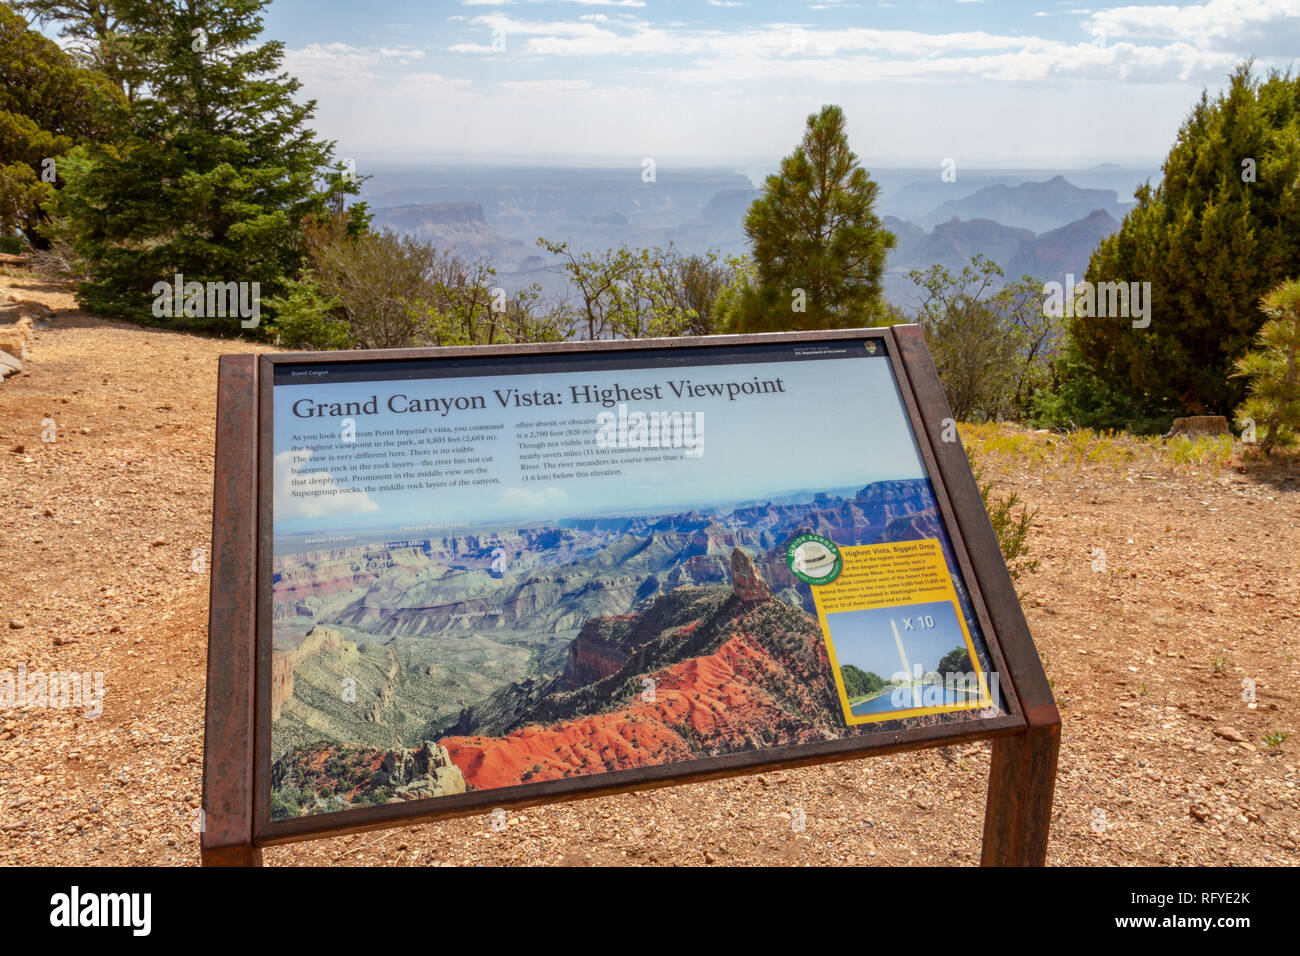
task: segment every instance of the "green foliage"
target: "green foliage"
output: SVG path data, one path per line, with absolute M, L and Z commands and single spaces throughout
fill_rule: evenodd
M 1246 62 L 1232 74 L 1228 88 L 1212 100 L 1204 93 L 1188 115 L 1164 164 L 1161 184 L 1137 189 L 1137 204 L 1117 232 L 1102 242 L 1088 266 L 1087 280 L 1151 282 L 1150 327 L 1133 329 L 1131 318 L 1069 318 L 1068 331 L 1076 347 L 1069 363 L 1060 369 L 1064 391 L 1049 416 L 1098 427 L 1138 424 L 1164 430 L 1178 414 L 1228 414 L 1243 398 L 1244 384 L 1229 373 L 1250 346 L 1264 319 L 1256 305 L 1266 292 L 1294 271 L 1300 256 L 1300 77 L 1273 72 L 1260 81 Z
M 954 674 L 965 674 L 970 673 L 972 669 L 969 652 L 965 647 L 958 647 L 950 651 L 941 658 L 935 670 L 941 675 Z
M 431 295 L 410 303 L 411 314 L 417 319 L 417 340 L 434 345 L 462 345 L 528 343 L 563 341 L 569 337 L 570 315 L 563 307 L 547 309 L 540 305 L 540 287 L 535 284 L 510 294 L 495 284 L 496 270 L 482 262 L 470 262 L 454 253 L 443 251 L 437 255 Z
M 21 0 L 12 5 L 35 21 L 45 24 L 56 24 L 68 50 L 82 65 L 103 75 L 131 99 L 140 81 L 129 40 L 120 32 L 117 10 L 120 4 L 115 0 Z
M 1029 557 L 1028 539 L 1038 513 L 1021 504 L 1018 493 L 1013 492 L 1004 498 L 993 493 L 991 481 L 985 481 L 980 467 L 974 467 L 973 471 L 987 513 L 1012 580 L 1017 581 L 1024 575 L 1032 573 L 1037 569 L 1039 562 Z
M 308 275 L 301 281 L 291 279 L 286 281 L 286 292 L 283 296 L 268 298 L 264 304 L 275 314 L 275 321 L 268 331 L 279 334 L 279 344 L 289 348 L 316 350 L 346 349 L 352 347 L 352 332 L 342 316 L 338 300 L 324 293 Z
M 713 330 L 719 332 L 735 332 L 740 330 L 745 322 L 746 310 L 750 308 L 758 273 L 757 265 L 751 257 L 741 256 L 728 260 L 731 272 L 727 282 L 718 289 L 713 306 Z
M 622 246 L 599 253 L 573 251 L 567 243 L 540 239 L 538 245 L 564 260 L 564 268 L 577 292 L 577 303 L 572 309 L 572 320 L 580 334 L 589 339 L 665 337 L 710 334 L 717 330 L 718 318 L 729 302 L 728 293 L 743 262 L 735 259 L 721 260 L 716 253 L 683 257 L 670 248 L 634 249 Z
M 1274 748 L 1278 747 L 1290 737 L 1292 733 L 1285 731 L 1271 731 L 1265 733 L 1262 738 L 1263 742 L 1270 748 Z
M 308 127 L 316 104 L 296 101 L 301 84 L 281 72 L 282 43 L 258 43 L 266 0 L 189 0 L 183 7 L 163 0 L 120 0 L 112 6 L 118 18 L 116 34 L 127 47 L 142 92 L 112 110 L 115 143 L 82 146 L 52 207 L 64 234 L 85 264 L 88 278 L 79 291 L 81 303 L 96 312 L 153 323 L 154 286 L 182 273 L 186 282 L 258 282 L 263 297 L 282 296 L 301 265 L 304 249 L 303 221 L 322 216 L 358 187 L 332 159 L 332 145 L 319 140 Z M 238 333 L 239 316 L 162 316 L 166 324 L 217 332 Z
M 1057 322 L 1044 313 L 1042 285 L 1028 276 L 998 289 L 1003 273 L 996 263 L 978 255 L 956 276 L 940 265 L 910 272 L 909 278 L 924 291 L 922 302 L 916 320 L 923 330 L 950 407 L 956 419 L 965 420 L 978 413 L 985 418 L 1024 417 L 1034 396 L 1046 383 L 1049 357 L 1057 335 Z
M 0 4 L 0 235 L 8 239 L 17 229 L 39 248 L 46 244 L 38 229 L 47 220 L 43 208 L 58 187 L 59 161 L 75 144 L 105 137 L 105 112 L 116 93 L 102 76 L 81 68 L 51 40 L 28 28 L 27 22 L 7 5 Z
M 322 294 L 336 301 L 342 310 L 354 345 L 361 348 L 394 348 L 418 344 L 419 320 L 414 311 L 418 304 L 432 298 L 434 291 L 432 276 L 438 254 L 432 246 L 387 230 L 348 237 L 335 220 L 327 226 L 313 227 L 309 234 L 309 247 L 314 283 Z
M 701 255 L 679 256 L 670 252 L 666 264 L 667 277 L 676 308 L 689 318 L 681 333 L 687 335 L 703 335 L 714 334 L 723 328 L 719 300 L 724 291 L 734 286 L 738 271 L 744 267 L 745 260 L 740 257 L 721 258 L 718 253 L 711 251 Z
M 873 695 L 883 689 L 887 682 L 874 672 L 865 671 L 851 664 L 841 665 L 840 672 L 844 684 L 846 696 L 851 699 Z
M 880 284 L 887 252 L 896 242 L 873 210 L 879 190 L 849 148 L 843 111 L 830 104 L 808 118 L 803 140 L 793 153 L 782 160 L 779 173 L 767 177 L 763 195 L 752 204 L 744 222 L 757 267 L 756 284 L 744 289 L 732 304 L 732 330 L 744 332 L 870 326 L 883 309 Z
M 307 329 L 340 337 L 345 329 L 348 343 L 354 347 L 381 348 L 557 341 L 567 337 L 568 314 L 562 310 L 544 311 L 538 308 L 539 291 L 536 286 L 509 295 L 494 285 L 495 271 L 484 263 L 471 261 L 408 236 L 400 236 L 390 231 L 358 231 L 340 214 L 308 228 L 311 283 L 319 298 L 300 295 L 301 319 Z
M 1261 347 L 1238 359 L 1236 375 L 1250 379 L 1248 397 L 1235 413 L 1239 427 L 1253 422 L 1261 449 L 1266 455 L 1275 447 L 1290 447 L 1300 436 L 1300 372 L 1298 358 L 1300 354 L 1300 280 L 1293 279 L 1280 284 L 1263 299 L 1261 309 L 1268 319 L 1261 328 L 1258 340 Z
M 1171 403 L 1150 403 L 1146 393 L 1136 395 L 1116 389 L 1094 372 L 1074 341 L 1067 339 L 1052 362 L 1046 386 L 1036 391 L 1031 397 L 1028 418 L 1041 427 L 1056 429 L 1088 429 L 1108 431 L 1119 427 L 1138 434 L 1157 434 L 1166 430 L 1179 410 Z
M 296 786 L 285 785 L 271 790 L 271 818 L 277 820 L 299 816 L 303 814 L 304 808 L 308 808 L 315 804 L 315 795 L 310 792 Z

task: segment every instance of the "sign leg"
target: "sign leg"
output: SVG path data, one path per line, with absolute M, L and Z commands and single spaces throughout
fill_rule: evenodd
M 253 841 L 255 722 L 257 551 L 257 375 L 254 354 L 222 356 L 219 363 L 209 630 L 205 716 L 203 790 L 200 844 L 202 865 L 260 865 L 261 855 Z
M 262 853 L 260 848 L 250 845 L 241 845 L 215 848 L 205 848 L 201 850 L 201 865 L 205 867 L 222 867 L 249 866 L 258 867 L 262 866 Z
M 1041 866 L 1045 864 L 1060 739 L 1060 724 L 1055 723 L 1045 726 L 1030 726 L 1023 734 L 994 738 L 983 840 L 982 866 Z

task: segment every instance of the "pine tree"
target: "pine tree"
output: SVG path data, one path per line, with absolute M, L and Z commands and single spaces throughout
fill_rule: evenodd
M 830 104 L 809 117 L 802 143 L 781 162 L 779 173 L 768 177 L 763 195 L 752 204 L 744 222 L 757 266 L 757 283 L 736 306 L 733 322 L 739 331 L 755 331 L 836 328 L 871 325 L 883 308 L 880 282 L 887 252 L 896 242 L 873 211 L 878 189 L 849 147 L 843 111 Z
M 1261 328 L 1258 340 L 1261 347 L 1239 359 L 1236 367 L 1239 376 L 1250 380 L 1248 397 L 1236 413 L 1238 426 L 1254 429 L 1262 451 L 1267 455 L 1274 447 L 1291 445 L 1300 434 L 1300 299 L 1300 278 L 1282 283 L 1264 298 L 1260 308 L 1268 319 Z
M 322 217 L 356 186 L 332 160 L 332 144 L 321 141 L 307 126 L 316 104 L 294 102 L 300 83 L 280 70 L 284 44 L 259 42 L 265 0 L 118 0 L 118 33 L 127 44 L 141 86 L 134 101 L 119 107 L 113 119 L 122 136 L 112 147 L 88 147 L 68 165 L 68 181 L 55 206 L 66 234 L 85 263 L 89 279 L 79 290 L 82 304 L 100 313 L 221 332 L 238 331 L 241 317 L 213 315 L 187 305 L 184 315 L 170 315 L 154 288 L 182 274 L 184 283 L 258 283 L 263 298 L 283 294 L 286 279 L 296 276 L 304 256 L 303 222 Z
M 1136 191 L 1137 204 L 1115 234 L 1103 241 L 1093 256 L 1086 277 L 1090 282 L 1150 282 L 1150 325 L 1134 329 L 1131 316 L 1077 317 L 1068 320 L 1070 362 L 1061 365 L 1063 404 L 1057 416 L 1080 425 L 1119 426 L 1141 423 L 1148 429 L 1161 428 L 1179 414 L 1227 414 L 1242 400 L 1243 382 L 1230 376 L 1235 362 L 1247 351 L 1265 319 L 1258 307 L 1261 296 L 1295 270 L 1300 250 L 1300 78 L 1273 71 L 1261 82 L 1246 62 L 1232 74 L 1228 88 L 1212 101 L 1205 92 L 1186 120 L 1163 166 L 1163 181 L 1157 186 L 1144 185 Z

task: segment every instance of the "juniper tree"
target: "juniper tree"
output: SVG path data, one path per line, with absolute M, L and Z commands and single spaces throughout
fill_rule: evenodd
M 121 0 L 21 0 L 12 5 L 31 19 L 42 24 L 56 25 L 68 51 L 84 66 L 103 74 L 130 99 L 139 81 L 134 73 L 129 46 L 120 33 L 117 10 Z
M 77 143 L 100 139 L 107 133 L 104 123 L 105 105 L 115 99 L 113 89 L 104 77 L 79 67 L 54 42 L 30 28 L 25 20 L 6 5 L 0 3 L 0 236 L 11 236 L 18 229 L 35 245 L 45 245 L 39 229 L 45 218 L 43 206 L 53 195 L 59 179 L 59 160 Z
M 1300 78 L 1274 71 L 1260 81 L 1246 62 L 1232 74 L 1228 88 L 1212 99 L 1204 92 L 1184 122 L 1163 165 L 1163 179 L 1157 186 L 1143 185 L 1136 192 L 1137 203 L 1116 233 L 1103 241 L 1091 259 L 1086 278 L 1091 282 L 1134 281 L 1151 283 L 1150 327 L 1136 329 L 1128 316 L 1075 317 L 1068 321 L 1070 343 L 1060 367 L 1062 401 L 1052 417 L 1092 426 L 1138 425 L 1146 430 L 1162 429 L 1177 414 L 1229 413 L 1243 398 L 1243 381 L 1231 375 L 1235 361 L 1246 353 L 1265 318 L 1257 306 L 1264 293 L 1293 273 L 1300 258 Z

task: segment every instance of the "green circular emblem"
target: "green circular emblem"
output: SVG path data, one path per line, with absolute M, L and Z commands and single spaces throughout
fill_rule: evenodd
M 798 579 L 812 585 L 822 585 L 834 581 L 842 571 L 842 556 L 837 546 L 826 537 L 813 533 L 805 533 L 796 536 L 787 544 L 787 562 L 791 571 Z

